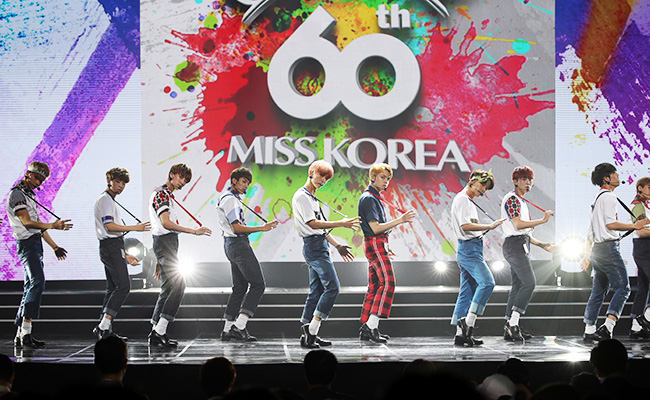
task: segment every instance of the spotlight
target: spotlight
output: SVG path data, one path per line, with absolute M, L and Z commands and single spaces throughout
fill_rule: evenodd
M 491 266 L 493 271 L 496 272 L 503 270 L 505 268 L 505 264 L 503 261 L 499 260 L 492 262 Z
M 441 261 L 436 261 L 434 265 L 435 270 L 438 272 L 445 272 L 447 269 L 447 265 L 445 262 Z
M 126 253 L 134 257 L 140 262 L 145 256 L 145 248 L 143 244 L 138 239 L 132 238 L 128 238 L 124 240 L 124 244 Z
M 571 236 L 566 238 L 560 243 L 559 248 L 559 252 L 562 257 L 567 261 L 571 262 L 575 262 L 579 261 L 583 258 L 584 254 L 585 246 L 585 242 L 583 238 L 578 237 L 574 236 Z
M 180 271 L 184 278 L 188 278 L 192 276 L 193 275 L 195 270 L 195 263 L 189 260 L 179 260 L 179 267 Z

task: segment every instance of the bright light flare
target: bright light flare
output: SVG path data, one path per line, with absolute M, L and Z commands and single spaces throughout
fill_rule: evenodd
M 499 260 L 492 262 L 491 266 L 493 271 L 496 272 L 498 272 L 504 269 L 505 268 L 505 264 L 503 261 Z
M 438 272 L 445 272 L 447 269 L 447 263 L 446 263 L 443 261 L 436 261 L 434 264 L 434 269 Z
M 583 258 L 584 254 L 585 246 L 585 242 L 583 238 L 578 237 L 574 236 L 571 236 L 566 238 L 560 243 L 559 248 L 560 255 L 566 260 L 571 262 L 575 262 L 579 261 Z
M 196 264 L 193 262 L 189 260 L 179 260 L 179 269 L 184 278 L 188 278 L 193 276 L 196 270 Z
M 126 253 L 138 259 L 140 259 L 141 253 L 140 247 L 134 246 L 126 249 Z

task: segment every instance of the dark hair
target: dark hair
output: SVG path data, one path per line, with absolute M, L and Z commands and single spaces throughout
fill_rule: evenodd
M 522 178 L 534 179 L 534 172 L 530 167 L 526 166 L 517 166 L 513 171 L 512 176 L 512 180 L 516 180 Z
M 168 175 L 175 174 L 176 174 L 180 175 L 181 179 L 185 178 L 185 183 L 189 183 L 191 181 L 192 177 L 192 173 L 191 168 L 184 164 L 176 164 L 171 167 Z M 168 176 L 168 180 L 172 178 Z
M 471 172 L 470 177 L 470 181 L 476 181 L 484 185 L 487 190 L 491 190 L 494 186 L 494 177 L 491 171 L 487 171 L 478 169 L 480 170 L 475 170 Z
M 650 184 L 650 177 L 642 177 L 636 182 L 636 186 L 635 186 L 637 193 L 641 193 L 638 188 L 640 187 L 638 186 L 644 187 Z
M 599 376 L 607 376 L 616 373 L 624 373 L 627 366 L 628 358 L 628 354 L 624 345 L 616 339 L 608 339 L 599 342 L 597 346 L 591 350 L 590 361 L 599 372 Z
M 242 178 L 245 178 L 249 180 L 249 182 L 252 182 L 252 174 L 250 170 L 248 168 L 244 167 L 240 167 L 232 171 L 230 175 L 231 183 L 233 178 L 237 181 Z
M 200 368 L 200 384 L 207 397 L 222 396 L 230 391 L 235 381 L 236 377 L 236 371 L 234 366 L 226 357 L 215 357 L 206 361 Z
M 527 385 L 529 382 L 529 377 L 528 370 L 526 366 L 522 360 L 515 358 L 510 358 L 497 368 L 497 373 L 507 376 L 513 383 L 518 384 L 522 384 Z
M 128 352 L 126 343 L 121 339 L 115 336 L 109 336 L 98 341 L 94 347 L 94 363 L 100 373 L 105 374 L 117 373 L 126 368 Z
M 8 356 L 4 354 L 0 354 L 0 381 L 11 381 L 14 374 L 14 365 L 12 361 Z
M 121 181 L 127 183 L 130 181 L 130 177 L 129 173 L 126 169 L 117 167 L 107 170 L 106 175 L 107 179 L 112 180 L 116 180 L 116 179 Z
M 338 362 L 334 354 L 326 350 L 315 350 L 309 352 L 304 359 L 304 366 L 306 378 L 309 384 L 314 385 L 320 384 L 323 385 L 327 385 L 331 384 L 335 377 L 338 365 Z
M 617 171 L 615 166 L 609 163 L 601 163 L 596 166 L 592 172 L 591 177 L 591 181 L 593 185 L 599 186 L 603 186 L 604 182 L 604 178 L 609 177 L 613 173 Z

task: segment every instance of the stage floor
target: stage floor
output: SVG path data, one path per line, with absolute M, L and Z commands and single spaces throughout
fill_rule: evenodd
M 436 362 L 499 362 L 514 357 L 531 362 L 588 362 L 592 345 L 584 344 L 581 337 L 566 337 L 546 336 L 536 337 L 523 344 L 508 343 L 501 337 L 482 337 L 485 342 L 483 346 L 472 348 L 455 347 L 450 337 L 414 338 L 393 338 L 388 345 L 376 345 L 350 338 L 327 338 L 333 341 L 333 346 L 324 348 L 333 352 L 341 363 L 406 362 L 421 358 Z M 176 364 L 197 365 L 212 357 L 225 356 L 237 365 L 301 363 L 308 350 L 301 348 L 297 338 L 267 339 L 252 343 L 222 342 L 218 339 L 197 337 L 189 340 L 181 340 L 178 349 L 166 351 L 149 347 L 144 339 L 129 340 L 129 364 Z M 44 349 L 18 349 L 5 339 L 0 346 L 0 352 L 12 356 L 19 363 L 49 363 L 92 364 L 94 340 L 86 339 L 55 337 L 41 337 L 48 342 Z M 617 338 L 625 345 L 631 359 L 650 359 L 650 342 L 633 341 L 623 337 Z

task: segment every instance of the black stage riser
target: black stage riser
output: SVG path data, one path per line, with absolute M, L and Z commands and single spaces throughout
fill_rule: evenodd
M 442 288 L 436 287 L 411 289 L 396 293 L 391 319 L 382 322 L 382 331 L 399 336 L 441 336 L 454 334 L 449 322 L 457 294 L 454 287 Z M 582 317 L 590 289 L 541 287 L 534 295 L 526 316 L 522 320 L 522 325 L 526 330 L 541 335 L 576 335 L 581 333 L 583 328 Z M 81 292 L 45 292 L 40 319 L 37 323 L 38 329 L 57 334 L 87 334 L 98 321 L 103 295 L 101 291 Z M 283 289 L 269 288 L 255 316 L 249 324 L 249 329 L 261 337 L 293 337 L 299 333 L 299 320 L 307 291 L 295 291 L 289 294 Z M 223 288 L 208 293 L 187 292 L 176 320 L 170 327 L 170 332 L 180 337 L 192 337 L 200 334 L 209 337 L 217 336 L 223 326 L 222 317 L 228 297 L 227 289 Z M 150 330 L 149 320 L 157 294 L 154 290 L 135 290 L 130 295 L 115 324 L 115 329 L 123 334 L 140 337 Z M 363 298 L 362 288 L 355 288 L 356 292 L 350 293 L 345 288 L 338 298 L 331 317 L 323 326 L 324 334 L 337 337 L 354 337 L 358 332 L 360 308 Z M 482 335 L 501 335 L 507 299 L 507 287 L 499 286 L 494 292 L 483 316 L 479 318 L 477 331 Z M 19 292 L 5 293 L 0 294 L 0 331 L 5 337 L 14 333 L 13 320 L 20 297 Z M 615 334 L 626 335 L 630 327 L 629 312 L 631 305 L 630 300 L 616 329 Z

